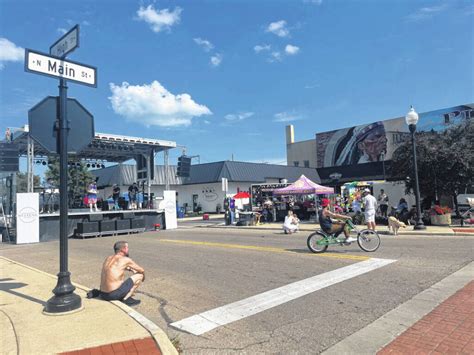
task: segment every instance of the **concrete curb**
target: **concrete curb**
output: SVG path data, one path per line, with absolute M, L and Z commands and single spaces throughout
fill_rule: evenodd
M 473 279 L 474 269 L 474 262 L 471 262 L 464 267 L 443 279 L 434 285 L 418 294 L 411 299 L 385 314 L 375 321 L 336 344 L 322 353 L 326 355 L 353 354 L 367 353 L 374 354 L 397 337 L 430 312 L 452 295 L 462 288 Z
M 163 355 L 178 355 L 178 352 L 164 331 L 151 321 L 130 307 L 119 301 L 111 301 L 111 303 L 129 316 L 136 322 L 150 333 L 153 338 L 160 349 Z M 21 263 L 2 256 L 0 258 L 12 263 L 16 264 L 44 275 L 57 280 L 57 276 L 48 273 L 30 266 Z M 79 289 L 86 292 L 86 293 L 92 289 L 77 283 L 72 282 L 72 284 Z

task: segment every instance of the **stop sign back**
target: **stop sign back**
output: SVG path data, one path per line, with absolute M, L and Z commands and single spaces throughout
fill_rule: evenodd
M 52 153 L 59 152 L 57 139 L 58 135 L 59 97 L 52 96 L 48 96 L 28 111 L 29 129 L 29 133 L 32 138 L 47 150 Z M 93 115 L 84 108 L 76 99 L 67 98 L 67 121 L 69 122 L 68 141 L 68 153 L 75 154 L 88 145 L 93 139 L 95 134 L 94 127 L 94 120 Z

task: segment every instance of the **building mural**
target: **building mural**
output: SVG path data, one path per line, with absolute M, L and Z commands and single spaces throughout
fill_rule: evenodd
M 403 142 L 409 133 L 404 117 L 396 118 L 348 128 L 320 133 L 316 133 L 316 145 L 317 167 L 322 180 L 327 180 L 330 174 L 339 170 L 344 171 L 343 178 L 357 178 L 362 173 L 385 178 L 385 163 L 391 160 L 394 152 Z M 418 131 L 427 131 L 431 130 L 440 131 L 445 129 L 449 124 L 456 123 L 474 117 L 474 104 L 468 104 L 419 114 Z

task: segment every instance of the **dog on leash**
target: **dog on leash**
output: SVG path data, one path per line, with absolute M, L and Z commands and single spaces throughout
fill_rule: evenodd
M 394 216 L 390 216 L 388 219 L 388 228 L 390 233 L 392 230 L 394 235 L 398 235 L 398 232 L 399 228 L 406 228 L 406 224 L 404 222 L 400 221 L 396 218 Z

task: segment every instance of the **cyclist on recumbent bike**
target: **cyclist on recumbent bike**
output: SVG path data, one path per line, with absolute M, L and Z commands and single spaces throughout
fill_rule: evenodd
M 330 199 L 323 198 L 321 204 L 322 208 L 319 212 L 319 223 L 321 228 L 325 233 L 329 235 L 334 234 L 334 238 L 336 238 L 343 232 L 345 236 L 345 240 L 341 241 L 344 243 L 349 243 L 353 242 L 357 240 L 356 238 L 350 237 L 350 232 L 349 227 L 345 220 L 351 220 L 350 216 L 343 215 L 334 213 L 330 209 Z

